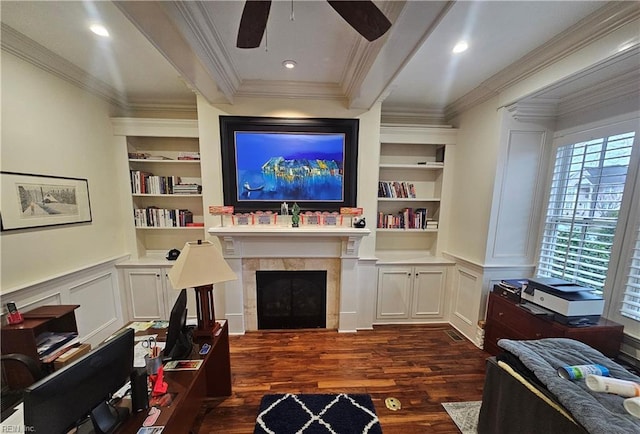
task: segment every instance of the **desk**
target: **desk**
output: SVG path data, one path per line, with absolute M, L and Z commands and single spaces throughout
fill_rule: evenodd
M 155 425 L 160 426 L 164 425 L 166 433 L 189 433 L 196 416 L 199 412 L 203 398 L 210 397 L 231 396 L 231 379 L 228 323 L 224 321 L 219 334 L 211 339 L 207 338 L 199 339 L 194 346 L 195 355 L 191 358 L 199 358 L 205 360 L 198 371 L 173 371 L 165 372 L 164 378 L 168 385 L 168 393 L 176 394 L 170 406 L 161 408 L 161 413 Z M 116 432 L 120 434 L 136 433 L 147 416 L 149 410 L 132 414 Z M 200 345 L 206 342 L 212 345 L 207 356 L 201 356 L 196 353 Z M 143 334 L 156 334 L 163 335 L 165 330 L 148 329 Z
M 619 352 L 623 336 L 623 326 L 612 321 L 601 318 L 597 324 L 587 327 L 571 327 L 534 314 L 522 308 L 515 302 L 504 297 L 496 292 L 490 292 L 485 330 L 484 349 L 492 355 L 498 355 L 503 350 L 496 344 L 501 338 L 520 340 L 560 337 L 574 339 L 587 344 L 610 357 L 616 357 Z

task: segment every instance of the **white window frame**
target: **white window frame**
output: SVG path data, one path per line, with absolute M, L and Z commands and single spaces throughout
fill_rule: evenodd
M 640 119 L 637 114 L 622 118 L 608 120 L 556 133 L 549 157 L 546 181 L 544 202 L 541 210 L 541 220 L 536 255 L 536 265 L 540 259 L 540 250 L 543 237 L 555 159 L 558 148 L 563 146 L 615 135 L 630 131 L 635 130 L 635 135 L 620 212 L 614 237 L 606 280 L 603 290 L 605 301 L 604 317 L 625 325 L 625 333 L 640 339 L 640 322 L 627 317 L 622 316 L 619 312 L 627 280 L 629 263 L 633 246 L 631 241 L 635 241 L 635 235 L 630 236 L 634 229 L 634 225 L 640 218 L 640 167 Z
M 639 234 L 640 220 L 640 153 L 638 149 L 640 140 L 637 135 L 634 144 L 634 149 L 628 175 L 632 182 L 628 182 L 631 197 L 624 204 L 626 208 L 620 211 L 628 218 L 623 222 L 619 220 L 618 227 L 619 231 L 616 232 L 616 240 L 621 240 L 616 245 L 620 247 L 616 252 L 619 258 L 615 267 L 610 267 L 606 282 L 612 281 L 611 286 L 607 285 L 605 292 L 605 317 L 624 325 L 625 333 L 640 339 L 640 322 L 622 315 L 620 311 L 628 279 L 633 252 Z

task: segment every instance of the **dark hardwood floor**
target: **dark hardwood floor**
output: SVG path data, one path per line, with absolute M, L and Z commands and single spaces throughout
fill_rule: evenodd
M 232 336 L 230 340 L 233 392 L 231 397 L 224 399 L 209 399 L 205 401 L 193 427 L 193 433 L 204 434 L 213 433 L 238 434 L 252 433 L 262 396 L 271 393 L 365 393 L 371 394 L 384 434 L 439 433 L 455 433 L 459 432 L 441 405 L 442 402 L 470 401 L 481 400 L 485 368 L 485 359 L 490 356 L 465 339 L 455 340 L 447 333 L 454 329 L 447 325 L 392 325 L 354 333 L 339 333 L 334 330 L 288 331 L 264 331 L 248 332 L 243 336 Z M 402 407 L 398 412 L 387 409 L 384 402 L 387 397 L 395 397 L 401 401 Z

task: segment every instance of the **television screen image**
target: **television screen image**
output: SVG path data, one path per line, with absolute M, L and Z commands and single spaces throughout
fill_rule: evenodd
M 236 132 L 237 200 L 272 201 L 319 201 L 340 202 L 344 201 L 343 180 L 345 149 L 345 134 L 327 133 L 294 133 Z
M 282 202 L 295 203 L 304 211 L 337 211 L 342 207 L 356 206 L 358 136 L 359 120 L 335 118 L 288 118 L 264 117 L 220 116 L 221 148 L 224 203 L 239 212 L 266 211 L 279 211 Z
M 133 368 L 134 352 L 134 330 L 126 329 L 73 363 L 55 372 L 25 389 L 24 402 L 24 423 L 33 434 L 62 434 L 77 426 L 89 422 L 85 419 L 90 416 L 96 433 L 110 432 L 128 416 L 128 410 L 124 408 L 115 409 L 108 404 L 110 397 L 128 381 Z

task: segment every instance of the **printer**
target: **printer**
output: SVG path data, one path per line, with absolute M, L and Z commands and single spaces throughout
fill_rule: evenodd
M 595 294 L 591 288 L 583 287 L 575 283 L 556 278 L 542 278 L 528 278 L 528 285 L 522 290 L 521 298 L 553 312 L 555 320 L 564 324 L 573 325 L 587 325 L 597 323 L 604 310 L 604 301 L 602 297 Z

